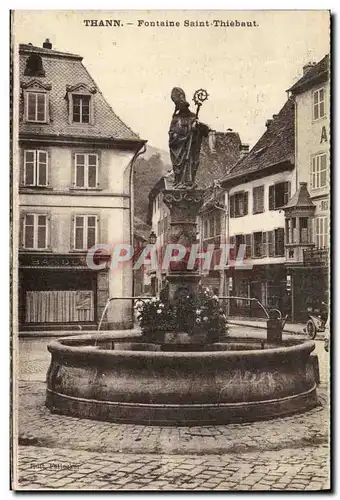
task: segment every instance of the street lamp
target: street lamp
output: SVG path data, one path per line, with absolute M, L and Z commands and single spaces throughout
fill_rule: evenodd
M 153 232 L 155 231 L 151 231 L 150 235 L 149 236 L 149 243 L 153 245 L 155 244 L 157 239 L 157 235 Z

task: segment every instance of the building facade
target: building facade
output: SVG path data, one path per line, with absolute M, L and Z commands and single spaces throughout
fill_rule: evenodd
M 287 212 L 287 268 L 291 276 L 292 288 L 292 306 L 295 319 L 305 320 L 310 309 L 320 309 L 321 301 L 328 301 L 329 278 L 330 204 L 330 96 L 329 55 L 326 55 L 322 60 L 315 64 L 309 63 L 303 67 L 303 75 L 288 91 L 295 102 L 295 117 L 296 123 L 295 146 L 296 179 L 297 189 L 301 184 L 305 187 L 313 207 L 305 218 L 305 224 L 309 226 L 310 237 L 309 246 L 305 246 L 305 241 L 289 239 L 288 223 L 296 227 L 297 232 L 301 232 L 298 226 L 301 222 L 301 216 L 294 217 L 290 206 Z
M 20 180 L 19 185 L 20 223 L 19 246 L 19 321 L 21 329 L 96 328 L 109 296 L 131 296 L 133 279 L 131 265 L 110 271 L 108 263 L 96 260 L 97 269 L 90 269 L 86 261 L 87 250 L 97 244 L 132 243 L 131 204 L 131 180 L 130 171 L 133 161 L 144 142 L 117 117 L 83 64 L 81 56 L 53 50 L 47 39 L 42 48 L 29 45 L 19 45 L 20 80 L 19 155 Z M 107 327 L 112 328 L 130 328 L 132 320 L 130 301 L 120 301 L 108 310 Z
M 170 215 L 169 210 L 163 201 L 163 190 L 172 188 L 174 179 L 172 173 L 167 174 L 169 175 L 164 176 L 158 181 L 150 192 L 149 197 L 148 222 L 150 225 L 155 236 L 155 243 L 159 266 L 157 270 L 146 269 L 147 276 L 150 281 L 150 290 L 152 295 L 159 295 L 165 284 L 166 276 L 166 270 L 162 269 L 161 263 L 162 263 L 164 255 L 164 249 L 168 239 L 168 233 L 170 226 Z
M 283 207 L 287 204 L 295 187 L 294 152 L 294 102 L 290 98 L 276 116 L 266 122 L 266 131 L 247 155 L 242 158 L 220 182 L 225 191 L 225 203 L 228 214 L 226 228 L 226 241 L 235 246 L 231 254 L 232 261 L 225 271 L 226 276 L 224 294 L 241 298 L 230 300 L 230 314 L 262 315 L 263 311 L 258 307 L 251 306 L 251 301 L 242 300 L 247 297 L 257 299 L 267 308 L 278 308 L 289 313 L 285 259 L 284 235 L 285 219 Z M 235 267 L 234 262 L 241 245 L 246 245 L 244 267 Z

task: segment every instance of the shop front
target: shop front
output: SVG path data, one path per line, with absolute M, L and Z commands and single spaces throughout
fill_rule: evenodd
M 106 270 L 94 271 L 87 268 L 85 256 L 53 255 L 30 255 L 26 254 L 19 257 L 19 322 L 21 330 L 28 330 L 45 328 L 49 330 L 73 328 L 96 329 L 101 313 L 104 308 L 108 298 L 108 278 Z
M 257 299 L 265 308 L 270 309 L 277 308 L 284 314 L 290 314 L 287 295 L 287 288 L 286 271 L 283 264 L 254 266 L 252 269 L 244 270 L 231 269 L 227 271 L 228 295 L 236 298 L 230 299 L 229 314 L 232 316 L 240 316 L 265 318 L 266 316 L 262 308 L 255 301 L 245 300 L 250 298 Z

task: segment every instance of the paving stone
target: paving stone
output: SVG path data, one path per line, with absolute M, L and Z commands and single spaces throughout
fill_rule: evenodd
M 329 436 L 327 390 L 325 384 L 317 389 L 323 405 L 305 413 L 269 421 L 200 428 L 147 427 L 86 420 L 51 414 L 45 406 L 45 384 L 34 375 L 41 365 L 34 354 L 24 359 L 27 380 L 20 382 L 19 413 L 19 434 L 26 446 L 19 446 L 17 488 L 23 490 L 38 489 L 43 490 L 56 489 L 78 490 L 85 489 L 139 491 L 196 491 L 303 490 L 326 490 L 329 486 Z M 72 470 L 63 468 L 70 464 L 78 464 L 77 468 Z M 40 446 L 29 446 L 31 440 Z M 53 464 L 61 466 L 54 470 Z

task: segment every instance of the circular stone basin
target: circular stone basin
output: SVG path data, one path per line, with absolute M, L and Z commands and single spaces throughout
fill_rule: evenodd
M 312 341 L 296 341 L 282 342 L 279 346 L 255 339 L 242 339 L 230 338 L 224 342 L 203 346 L 177 345 L 175 352 L 173 344 L 143 343 L 140 337 L 117 337 L 117 334 L 93 334 L 62 338 L 50 343 L 48 347 L 52 357 L 47 376 L 47 390 L 46 403 L 52 412 L 83 418 L 150 425 L 212 425 L 272 418 L 306 410 L 316 406 L 317 357 L 311 354 L 316 346 Z

